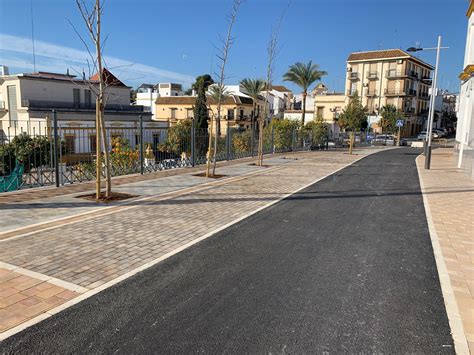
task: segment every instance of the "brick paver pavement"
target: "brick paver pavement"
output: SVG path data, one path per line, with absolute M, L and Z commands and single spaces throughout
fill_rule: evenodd
M 430 217 L 435 228 L 442 254 L 461 319 L 465 334 L 471 353 L 474 354 L 474 181 L 457 168 L 452 149 L 437 149 L 433 151 L 430 171 L 424 169 L 424 157 L 420 157 L 417 161 L 418 168 L 423 187 L 423 192 L 429 204 Z M 448 317 L 451 312 L 448 308 Z
M 201 178 L 206 185 L 196 186 L 193 191 L 165 199 L 160 195 L 153 196 L 143 201 L 138 201 L 126 206 L 117 206 L 117 209 L 105 215 L 93 216 L 17 237 L 0 240 L 0 267 L 2 263 L 50 277 L 73 286 L 79 286 L 84 290 L 92 290 L 191 242 L 252 212 L 366 155 L 378 151 L 373 149 L 358 150 L 357 155 L 352 156 L 341 152 L 312 152 L 297 155 L 298 160 L 288 159 L 284 162 L 273 161 L 273 166 L 266 168 L 258 168 L 243 164 L 229 170 L 234 176 L 225 181 L 215 180 L 209 186 L 209 180 Z M 253 171 L 252 175 L 241 175 Z M 21 308 L 15 314 L 21 314 Z

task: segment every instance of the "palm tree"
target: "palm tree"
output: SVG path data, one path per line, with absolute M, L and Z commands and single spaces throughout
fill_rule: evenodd
M 296 64 L 290 66 L 288 71 L 283 76 L 284 81 L 288 81 L 293 83 L 300 87 L 302 90 L 303 101 L 302 106 L 302 127 L 304 127 L 305 116 L 306 110 L 306 99 L 309 87 L 316 81 L 321 79 L 323 75 L 327 75 L 327 72 L 319 70 L 319 65 L 313 63 L 310 61 L 306 64 L 300 62 L 294 63 Z
M 263 80 L 259 79 L 255 79 L 245 78 L 240 83 L 240 84 L 243 88 L 246 94 L 250 96 L 252 98 L 253 104 L 253 108 L 251 120 L 251 121 L 253 125 L 256 117 L 256 114 L 257 102 L 261 92 L 265 89 L 265 83 Z

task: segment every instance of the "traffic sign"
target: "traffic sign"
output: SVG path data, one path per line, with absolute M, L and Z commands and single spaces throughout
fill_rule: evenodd
M 404 122 L 405 121 L 400 119 L 396 121 L 396 126 L 399 127 L 403 127 L 404 123 Z

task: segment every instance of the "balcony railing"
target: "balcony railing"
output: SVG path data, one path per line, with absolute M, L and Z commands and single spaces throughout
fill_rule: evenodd
M 387 96 L 405 96 L 406 94 L 406 92 L 402 89 L 385 89 L 384 93 L 386 97 Z
M 421 79 L 423 83 L 427 85 L 431 85 L 432 83 L 432 79 L 429 77 L 422 77 L 422 79 Z
M 407 93 L 409 96 L 415 96 L 417 95 L 417 91 L 413 89 L 409 89 Z
M 377 96 L 377 90 L 375 89 L 367 89 L 366 94 L 367 97 L 372 97 Z
M 371 80 L 375 80 L 378 79 L 379 75 L 380 74 L 376 71 L 371 71 L 373 72 L 367 72 L 367 79 Z
M 351 97 L 355 95 L 357 92 L 357 90 L 348 90 L 347 92 L 347 96 Z
M 429 94 L 427 93 L 420 93 L 420 98 L 422 99 L 429 100 Z
M 398 71 L 394 69 L 391 69 L 386 71 L 386 78 L 388 79 L 392 79 L 396 78 L 405 77 L 407 76 L 405 72 L 406 71 Z
M 415 71 L 408 71 L 408 76 L 410 76 L 412 78 L 420 80 L 419 79 L 421 78 L 419 74 Z
M 69 102 L 50 101 L 42 100 L 22 100 L 22 106 L 24 107 L 40 109 L 49 110 L 55 109 L 62 110 L 95 110 L 95 102 L 90 104 Z M 144 112 L 144 107 L 139 105 L 126 105 L 114 104 L 110 103 L 106 105 L 105 110 L 115 111 L 138 112 Z
M 350 72 L 349 75 L 349 79 L 352 80 L 358 80 L 359 78 L 359 73 L 357 72 Z

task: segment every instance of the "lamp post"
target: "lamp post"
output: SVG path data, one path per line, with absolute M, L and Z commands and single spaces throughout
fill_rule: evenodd
M 437 47 L 425 48 L 421 48 L 411 47 L 406 50 L 409 52 L 415 52 L 425 50 L 437 50 L 436 59 L 435 70 L 431 88 L 431 94 L 429 108 L 429 115 L 428 120 L 427 133 L 425 139 L 426 144 L 425 157 L 425 169 L 430 169 L 431 157 L 431 150 L 432 132 L 435 107 L 435 100 L 437 92 L 436 87 L 438 71 L 440 53 L 440 49 L 446 49 L 450 47 L 441 47 L 441 43 L 442 37 L 438 35 L 438 42 Z

